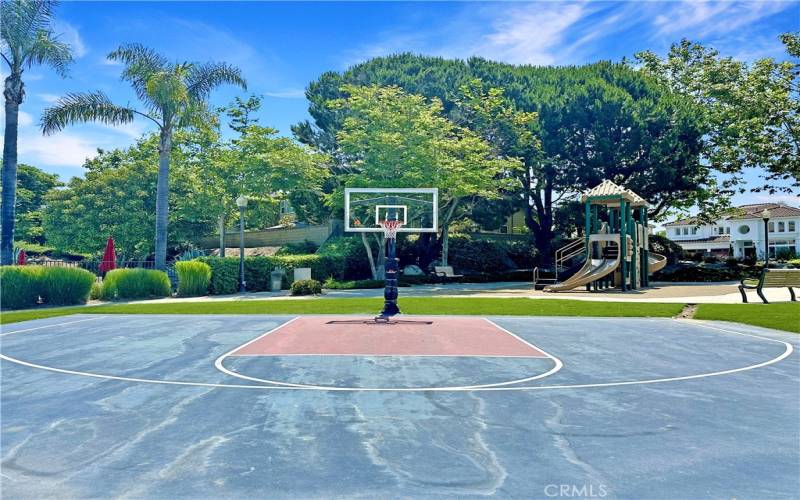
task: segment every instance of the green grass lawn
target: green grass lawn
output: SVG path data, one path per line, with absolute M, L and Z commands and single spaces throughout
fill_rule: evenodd
M 90 307 L 78 307 L 51 309 L 40 309 L 4 312 L 0 316 L 0 323 L 9 323 L 47 317 L 80 313 L 101 314 L 361 314 L 374 315 L 382 308 L 383 298 L 337 298 L 332 299 L 228 301 L 121 304 L 113 304 Z M 401 298 L 400 305 L 405 314 L 500 315 L 542 316 L 669 317 L 679 314 L 682 304 L 653 304 L 614 302 L 594 302 L 558 299 L 534 300 L 523 298 L 415 298 Z
M 272 300 L 115 304 L 87 307 L 46 308 L 0 313 L 0 324 L 79 313 L 96 314 L 358 314 L 373 315 L 380 311 L 383 301 L 379 298 L 324 298 L 305 300 Z M 563 316 L 616 317 L 674 317 L 682 310 L 683 304 L 618 302 L 597 302 L 562 299 L 494 298 L 411 297 L 400 299 L 400 305 L 404 313 L 421 315 L 430 314 L 474 315 Z M 701 319 L 730 321 L 800 333 L 800 303 L 779 303 L 775 304 L 701 304 L 694 318 Z
M 700 304 L 694 318 L 696 319 L 728 321 L 800 333 L 800 302 L 782 302 L 784 303 L 760 304 L 756 303 L 750 304 Z

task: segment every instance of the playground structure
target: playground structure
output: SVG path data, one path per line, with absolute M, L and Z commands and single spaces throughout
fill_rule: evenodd
M 583 194 L 581 200 L 585 205 L 585 237 L 561 248 L 556 253 L 556 280 L 565 260 L 585 252 L 586 258 L 581 268 L 573 275 L 564 281 L 545 286 L 544 291 L 549 292 L 565 291 L 585 286 L 587 291 L 598 291 L 617 287 L 624 291 L 650 286 L 650 274 L 666 266 L 665 256 L 648 251 L 648 224 L 647 213 L 648 203 L 639 195 L 608 180 L 604 180 L 601 184 Z

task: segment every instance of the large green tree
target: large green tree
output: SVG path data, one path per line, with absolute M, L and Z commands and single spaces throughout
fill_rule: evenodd
M 519 161 L 502 158 L 494 154 L 488 143 L 468 129 L 458 126 L 443 116 L 441 101 L 407 93 L 395 86 L 388 87 L 347 85 L 341 89 L 348 97 L 327 103 L 332 109 L 346 110 L 347 115 L 336 139 L 345 157 L 349 171 L 342 179 L 347 187 L 437 187 L 439 191 L 439 217 L 442 239 L 442 263 L 447 265 L 449 227 L 459 214 L 458 208 L 466 201 L 474 197 L 497 198 L 503 183 L 501 175 L 520 166 Z M 377 259 L 371 258 L 372 273 L 377 277 L 382 269 L 384 241 L 381 234 L 377 239 Z M 369 256 L 373 250 L 362 232 Z
M 636 57 L 643 70 L 693 102 L 706 128 L 706 143 L 703 149 L 703 158 L 712 168 L 729 176 L 726 180 L 729 187 L 741 187 L 743 170 L 750 168 L 763 168 L 763 183 L 750 188 L 755 191 L 790 191 L 800 186 L 800 38 L 799 33 L 787 33 L 781 36 L 787 53 L 786 59 L 778 61 L 772 58 L 762 58 L 750 63 L 723 56 L 716 50 L 685 39 L 672 45 L 666 57 L 662 58 L 650 51 L 638 53 Z
M 52 190 L 45 198 L 42 220 L 48 244 L 64 251 L 93 254 L 101 253 L 109 235 L 114 237 L 119 254 L 124 258 L 147 259 L 153 254 L 152 228 L 154 223 L 157 203 L 156 187 L 159 173 L 160 139 L 159 134 L 152 134 L 141 139 L 129 148 L 104 151 L 84 164 L 85 176 L 72 178 L 63 189 Z M 180 245 L 192 241 L 197 234 L 207 234 L 214 226 L 214 216 L 206 211 L 206 199 L 202 196 L 205 180 L 197 169 L 193 153 L 198 150 L 196 134 L 182 131 L 176 134 L 176 147 L 171 150 L 170 189 L 170 241 Z
M 35 243 L 46 243 L 41 222 L 42 215 L 41 211 L 44 201 L 45 195 L 55 188 L 63 185 L 56 174 L 51 174 L 32 166 L 24 164 L 19 164 L 17 174 L 15 239 Z
M 42 120 L 42 129 L 45 134 L 56 132 L 73 123 L 95 121 L 111 124 L 120 124 L 130 122 L 137 116 L 143 117 L 155 124 L 159 131 L 158 177 L 155 212 L 155 266 L 161 270 L 166 266 L 169 206 L 169 167 L 175 129 L 202 123 L 209 116 L 207 100 L 212 90 L 223 84 L 233 84 L 245 89 L 246 85 L 239 69 L 224 63 L 207 63 L 203 64 L 186 62 L 170 63 L 166 58 L 152 50 L 138 44 L 130 44 L 122 46 L 108 55 L 108 59 L 123 63 L 122 79 L 130 83 L 144 107 L 140 110 L 129 106 L 114 105 L 102 91 L 90 93 L 73 93 L 61 98 L 54 106 L 45 110 Z
M 403 54 L 370 60 L 340 73 L 325 73 L 307 88 L 313 122 L 299 123 L 293 130 L 301 140 L 329 149 L 339 149 L 337 134 L 343 127 L 349 113 L 348 109 L 332 109 L 324 103 L 342 96 L 341 85 L 352 83 L 363 85 L 397 85 L 407 92 L 440 99 L 444 116 L 475 131 L 491 144 L 497 155 L 522 159 L 525 169 L 516 176 L 518 187 L 507 195 L 522 198 L 528 225 L 536 240 L 540 256 L 546 260 L 551 256 L 555 224 L 554 212 L 560 204 L 607 178 L 633 189 L 652 203 L 651 216 L 655 219 L 664 217 L 670 208 L 687 208 L 695 204 L 713 204 L 718 194 L 711 168 L 699 161 L 704 130 L 692 102 L 649 76 L 626 65 L 605 62 L 575 67 L 545 67 L 517 66 L 474 58 L 464 61 Z M 527 120 L 533 112 L 537 120 Z
M 289 138 L 279 136 L 278 131 L 272 128 L 258 125 L 258 119 L 254 117 L 262 103 L 256 95 L 245 100 L 238 98 L 230 105 L 219 110 L 227 116 L 230 128 L 238 135 L 227 141 L 221 140 L 219 134 L 197 152 L 195 158 L 199 158 L 198 169 L 204 180 L 202 194 L 206 197 L 205 211 L 218 217 L 220 229 L 220 252 L 224 253 L 224 233 L 227 220 L 234 220 L 238 210 L 234 200 L 240 195 L 245 195 L 253 202 L 248 205 L 249 226 L 262 227 L 269 215 L 276 213 L 280 201 L 290 198 L 301 201 L 304 197 L 319 198 L 322 184 L 329 174 L 327 157 Z
M 53 29 L 54 12 L 58 2 L 47 0 L 3 0 L 0 4 L 0 52 L 9 72 L 4 83 L 5 124 L 2 167 L 2 197 L 0 221 L 0 265 L 7 265 L 13 263 L 13 245 L 16 218 L 15 214 L 17 177 L 17 151 L 19 108 L 25 97 L 23 74 L 24 70 L 35 65 L 47 65 L 64 77 L 72 60 L 70 47 L 59 40 Z

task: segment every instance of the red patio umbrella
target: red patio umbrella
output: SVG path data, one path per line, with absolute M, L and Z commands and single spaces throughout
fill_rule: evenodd
M 102 273 L 105 273 L 116 268 L 116 259 L 114 243 L 113 237 L 109 236 L 106 246 L 102 261 L 99 267 L 99 271 Z
M 18 266 L 19 265 L 26 265 L 27 258 L 24 250 L 20 250 L 17 261 Z

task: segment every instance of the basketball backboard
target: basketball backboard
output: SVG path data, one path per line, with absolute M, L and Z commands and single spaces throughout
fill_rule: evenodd
M 434 188 L 345 188 L 345 232 L 385 232 L 378 221 L 393 220 L 399 220 L 402 224 L 396 232 L 416 233 L 423 232 L 438 232 L 438 189 Z

